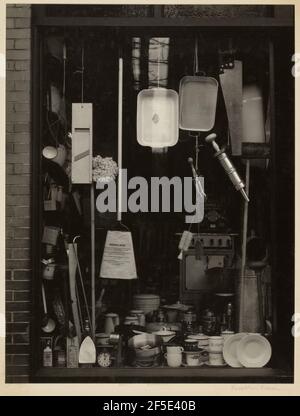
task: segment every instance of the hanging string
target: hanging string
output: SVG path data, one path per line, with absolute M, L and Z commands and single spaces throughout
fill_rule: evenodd
M 81 75 L 81 101 L 83 104 L 84 92 L 84 47 L 82 44 L 82 56 L 81 73 L 82 77 Z
M 194 58 L 194 75 L 196 75 L 199 71 L 198 53 L 198 40 L 196 36 L 195 41 Z
M 160 53 L 162 48 L 159 44 L 158 46 L 157 62 L 157 69 L 158 85 L 158 89 L 160 86 L 160 62 L 159 57 L 160 59 Z
M 197 134 L 195 138 L 195 169 L 198 175 L 198 163 L 199 147 L 199 135 Z

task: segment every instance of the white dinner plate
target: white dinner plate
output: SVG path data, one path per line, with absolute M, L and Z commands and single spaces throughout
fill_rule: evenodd
M 269 361 L 271 357 L 272 353 L 272 349 L 270 344 L 268 340 L 264 337 L 258 334 L 249 334 L 241 339 L 237 346 L 237 357 L 240 362 L 244 366 L 248 368 L 260 368 L 266 365 Z
M 240 341 L 248 334 L 244 333 L 238 333 L 233 335 L 232 335 L 225 339 L 224 343 L 223 352 L 224 359 L 229 366 L 232 367 L 236 368 L 243 367 L 237 356 L 237 346 Z

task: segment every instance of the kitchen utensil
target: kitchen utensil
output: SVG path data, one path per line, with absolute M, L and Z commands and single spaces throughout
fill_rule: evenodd
M 211 364 L 209 361 L 205 363 L 207 366 L 212 367 L 226 367 L 227 365 L 226 363 L 218 364 Z
M 202 363 L 200 360 L 201 352 L 191 351 L 185 351 L 183 352 L 184 356 L 184 362 L 185 362 L 187 366 L 191 366 L 192 367 L 201 365 Z
M 225 154 L 225 149 L 220 149 L 218 145 L 215 141 L 215 140 L 217 136 L 213 133 L 209 135 L 205 139 L 207 143 L 212 143 L 212 145 L 216 152 L 215 155 L 219 160 L 226 173 L 233 184 L 235 186 L 236 190 L 240 191 L 246 201 L 249 202 L 249 199 L 246 192 L 244 190 L 244 185 L 237 172 L 232 164 L 229 159 L 226 153 Z
M 166 347 L 166 350 L 168 354 L 175 354 L 182 353 L 184 350 L 184 348 L 180 346 L 177 346 L 171 345 Z
M 60 144 L 57 148 L 57 152 L 55 156 L 55 157 L 52 158 L 52 161 L 56 163 L 60 166 L 62 167 L 64 165 L 66 158 L 66 150 L 65 146 Z
M 79 313 L 79 307 L 77 294 L 76 287 L 76 278 L 77 262 L 76 258 L 77 252 L 77 243 L 72 243 L 68 245 L 68 254 L 69 274 L 70 296 L 72 309 L 73 319 L 77 337 L 80 344 L 81 340 L 81 333 L 82 335 Z
M 247 241 L 248 219 L 248 207 L 249 201 L 245 199 L 244 204 L 243 217 L 242 240 L 242 245 L 241 250 L 242 254 L 241 263 L 240 289 L 239 296 L 239 300 L 238 323 L 238 327 L 240 332 L 244 331 L 244 323 L 245 319 L 244 315 L 245 315 L 244 311 L 245 291 L 245 273 L 246 259 Z M 250 178 L 250 162 L 248 159 L 246 162 L 246 194 L 250 193 L 249 192 Z
M 184 340 L 184 350 L 187 351 L 197 351 L 198 349 L 198 341 L 194 339 L 188 338 Z
M 53 146 L 47 146 L 43 148 L 42 153 L 42 154 L 46 159 L 54 161 L 52 160 L 57 156 L 58 150 Z
M 57 265 L 54 263 L 48 263 L 44 265 L 43 270 L 43 279 L 48 280 L 53 280 L 55 271 Z
M 218 84 L 217 80 L 211 77 L 194 75 L 196 76 L 186 76 L 181 79 L 179 87 L 179 126 L 181 130 L 196 131 L 208 131 L 212 129 L 215 123 L 216 107 L 218 91 Z
M 143 311 L 141 310 L 131 310 L 130 313 L 131 316 L 136 316 L 138 319 L 138 324 L 141 326 L 145 326 L 146 321 L 145 320 L 145 316 Z
M 164 356 L 166 358 L 168 366 L 173 368 L 180 367 L 182 363 L 182 354 L 181 352 L 179 353 L 165 353 Z
M 223 353 L 221 352 L 211 352 L 210 350 L 209 355 L 209 360 L 208 364 L 212 366 L 221 366 L 226 365 L 226 364 L 223 357 Z
M 41 287 L 42 291 L 42 299 L 43 303 L 44 315 L 42 321 L 42 328 L 43 332 L 48 333 L 49 333 L 53 332 L 56 326 L 55 322 L 52 318 L 48 316 L 47 306 L 45 292 L 44 284 L 42 283 Z
M 79 364 L 92 364 L 96 362 L 96 348 L 94 343 L 90 336 L 86 336 L 82 342 L 80 346 L 79 353 Z
M 222 336 L 224 340 L 224 344 L 225 344 L 225 340 L 233 335 L 234 335 L 234 331 L 224 330 L 226 331 L 222 331 L 221 333 L 221 337 Z
M 248 334 L 246 333 L 239 333 L 232 335 L 225 339 L 223 351 L 223 354 L 225 362 L 231 367 L 237 368 L 239 367 L 243 367 L 237 356 L 237 346 L 241 340 L 242 339 Z
M 227 113 L 228 123 L 230 134 L 232 155 L 237 156 L 241 155 L 242 148 L 243 126 L 242 112 L 243 106 L 242 102 L 243 98 L 242 72 L 243 70 L 241 61 L 235 60 L 233 68 L 224 69 L 223 73 L 221 73 L 219 77 Z
M 208 348 L 209 344 L 209 337 L 203 334 L 194 334 L 192 335 L 188 335 L 188 339 L 190 339 L 197 340 L 198 344 L 198 348 Z
M 103 298 L 105 293 L 105 288 L 102 288 L 100 295 L 95 305 L 95 318 L 96 322 L 102 312 L 104 308 L 103 302 Z
M 258 334 L 248 334 L 240 340 L 237 346 L 237 357 L 240 362 L 244 366 L 248 368 L 260 368 L 265 366 L 269 361 L 271 357 L 272 353 L 272 349 L 270 344 L 268 340 L 264 337 Z
M 210 352 L 221 353 L 223 350 L 224 340 L 222 336 L 213 336 L 209 337 L 209 350 Z
M 105 345 L 109 343 L 110 334 L 108 333 L 97 333 L 96 335 L 95 333 L 96 346 L 99 345 Z
M 94 327 L 92 324 L 87 298 L 84 285 L 83 277 L 79 260 L 78 255 L 77 245 L 76 241 L 81 237 L 79 236 L 75 236 L 72 243 L 74 248 L 73 252 L 77 265 L 81 290 L 84 302 L 85 309 L 86 313 L 89 323 L 90 328 L 92 328 L 92 332 L 94 333 Z M 94 251 L 93 247 L 92 246 L 92 251 Z M 92 310 L 95 310 L 95 306 L 94 304 L 94 309 Z M 77 290 L 78 292 L 78 288 L 77 286 Z M 76 273 L 75 276 L 76 278 Z M 93 299 L 94 301 L 94 296 Z
M 124 320 L 124 325 L 139 325 L 139 321 L 137 316 L 126 316 Z
M 60 228 L 52 226 L 45 226 L 43 231 L 42 242 L 44 244 L 49 244 L 55 246 L 56 246 L 58 237 L 61 230 L 60 229 Z
M 198 38 L 195 39 L 194 60 L 194 76 L 186 76 L 181 79 L 179 87 L 179 125 L 180 129 L 199 132 L 202 131 L 208 131 L 213 128 L 215 121 L 216 107 L 218 91 L 218 83 L 216 79 L 209 77 L 199 75 L 198 54 Z
M 146 346 L 146 348 L 144 347 L 139 348 L 135 348 L 135 354 L 137 359 L 143 359 L 152 357 L 152 358 L 160 354 L 161 352 L 161 348 L 159 347 L 154 347 Z
M 257 275 L 255 271 L 247 268 L 246 267 L 243 275 L 240 279 L 237 286 L 238 299 L 239 320 L 239 332 L 257 333 L 261 331 L 263 325 L 261 313 L 260 296 Z
M 178 95 L 176 91 L 170 89 L 160 88 L 152 88 L 140 91 L 137 98 L 137 140 L 140 145 L 145 146 L 149 146 L 153 148 L 161 148 L 173 146 L 178 142 Z
M 105 318 L 104 329 L 105 333 L 111 334 L 111 333 L 115 332 L 115 328 L 118 324 L 119 326 L 119 318 L 117 314 L 115 313 L 107 313 L 106 315 L 105 313 Z
M 166 343 L 168 342 L 176 336 L 176 332 L 175 331 L 171 331 L 164 327 L 159 331 L 153 332 L 153 334 L 161 337 L 162 338 L 164 343 Z
M 129 339 L 128 343 L 128 347 L 132 349 L 140 349 L 143 347 L 148 346 L 151 348 L 156 347 L 160 347 L 163 345 L 163 341 L 161 337 L 153 334 L 143 333 L 145 334 L 142 334 L 136 335 Z
M 158 295 L 148 294 L 137 294 L 133 296 L 133 305 L 135 309 L 139 309 L 142 310 L 146 314 L 158 309 L 160 305 L 160 298 Z
M 262 93 L 258 85 L 253 84 L 251 85 L 244 86 L 243 91 L 243 103 L 242 110 L 243 130 L 242 141 L 250 143 L 265 143 L 265 126 L 263 106 L 263 100 Z
M 60 294 L 58 290 L 56 290 L 52 304 L 53 308 L 56 318 L 60 325 L 64 328 L 66 328 L 67 321 L 66 320 L 66 316 L 64 308 Z

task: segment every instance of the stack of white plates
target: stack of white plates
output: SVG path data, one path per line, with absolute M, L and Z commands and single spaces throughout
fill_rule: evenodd
M 266 365 L 270 360 L 272 352 L 271 346 L 268 340 L 260 334 L 237 333 L 227 338 L 224 343 L 223 355 L 226 362 L 229 366 L 234 367 L 260 368 Z
M 133 307 L 141 310 L 146 314 L 158 309 L 160 305 L 160 298 L 158 295 L 150 294 L 138 294 L 133 296 Z

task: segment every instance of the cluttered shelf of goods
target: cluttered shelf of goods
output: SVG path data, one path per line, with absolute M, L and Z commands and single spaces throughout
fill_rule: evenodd
M 275 140 L 272 129 L 273 111 L 272 47 L 268 39 L 236 33 L 226 40 L 211 32 L 179 34 L 169 37 L 134 37 L 126 32 L 120 41 L 120 33 L 89 28 L 81 30 L 53 28 L 43 32 L 44 40 L 40 59 L 43 78 L 40 122 L 43 127 L 40 146 L 41 159 L 39 181 L 40 193 L 39 228 L 37 232 L 33 349 L 34 381 L 127 381 L 146 380 L 155 382 L 184 380 L 188 382 L 292 382 L 289 365 L 281 363 L 278 344 L 274 290 L 273 246 L 270 218 L 275 205 L 271 203 L 272 150 Z

